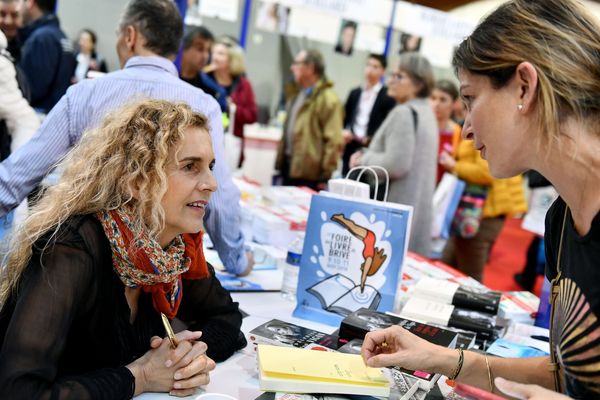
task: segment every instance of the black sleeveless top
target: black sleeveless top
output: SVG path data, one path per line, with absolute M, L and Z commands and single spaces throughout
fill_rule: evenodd
M 566 220 L 560 265 L 562 277 L 559 284 L 560 289 L 555 312 L 555 319 L 552 327 L 562 371 L 565 377 L 565 392 L 571 397 L 585 399 L 600 398 L 600 323 L 598 319 L 600 315 L 600 213 L 593 219 L 590 231 L 584 236 L 580 236 L 575 229 L 570 211 Z M 559 247 L 563 218 L 566 204 L 560 197 L 552 206 L 546 216 L 545 244 L 546 254 L 546 275 L 551 280 L 556 276 Z

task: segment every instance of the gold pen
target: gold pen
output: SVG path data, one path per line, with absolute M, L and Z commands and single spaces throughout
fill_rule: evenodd
M 176 348 L 178 344 L 177 340 L 170 324 L 168 319 L 165 314 L 161 312 L 161 316 L 163 324 L 165 328 L 167 336 L 171 344 L 171 348 Z

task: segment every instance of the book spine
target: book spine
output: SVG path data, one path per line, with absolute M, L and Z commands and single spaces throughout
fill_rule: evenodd
M 500 294 L 497 295 L 493 293 L 476 293 L 471 291 L 459 289 L 454 295 L 451 303 L 457 307 L 489 313 L 495 315 L 497 314 L 501 296 Z
M 495 326 L 492 317 L 487 316 L 482 313 L 479 313 L 475 311 L 471 311 L 463 312 L 465 310 L 455 309 L 448 323 L 448 326 L 475 332 L 478 338 L 489 340 L 496 338 Z

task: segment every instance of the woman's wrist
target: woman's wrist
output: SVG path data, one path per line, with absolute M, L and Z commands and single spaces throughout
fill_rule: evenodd
M 135 388 L 134 395 L 136 396 L 141 394 L 145 392 L 145 375 L 142 366 L 135 361 L 125 367 L 130 370 L 134 378 L 135 384 Z
M 437 346 L 431 357 L 432 363 L 431 372 L 435 373 L 439 373 L 445 376 L 451 376 L 454 372 L 459 362 L 459 352 L 455 349 L 451 349 L 439 346 Z

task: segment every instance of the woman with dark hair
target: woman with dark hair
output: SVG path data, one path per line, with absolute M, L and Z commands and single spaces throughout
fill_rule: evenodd
M 434 85 L 432 68 L 428 60 L 417 53 L 404 53 L 400 58 L 399 64 L 388 83 L 388 95 L 396 101 L 397 105 L 391 110 L 365 150 L 354 153 L 350 159 L 350 167 L 376 165 L 386 169 L 390 177 L 390 184 L 388 201 L 413 206 L 414 210 L 409 250 L 426 256 L 430 255 L 431 241 L 432 207 L 437 162 L 438 132 L 436 120 L 429 102 L 429 97 Z
M 80 34 L 78 43 L 79 51 L 76 56 L 77 65 L 75 70 L 74 79 L 73 77 L 74 82 L 78 82 L 86 78 L 89 71 L 97 71 L 105 73 L 108 72 L 106 63 L 103 57 L 97 53 L 96 49 L 97 39 L 95 32 L 90 29 L 83 29 Z
M 573 398 L 584 399 L 600 398 L 600 231 L 600 25 L 595 16 L 581 4 L 573 0 L 514 0 L 503 4 L 484 19 L 471 35 L 460 44 L 453 61 L 460 82 L 460 93 L 468 108 L 462 138 L 473 140 L 473 145 L 489 163 L 490 172 L 497 178 L 508 178 L 532 169 L 538 171 L 553 184 L 560 196 L 547 213 L 545 234 L 546 256 L 546 275 L 551 281 L 550 356 L 526 358 L 499 358 L 473 352 L 443 348 L 420 339 L 398 326 L 367 334 L 362 351 L 366 363 L 372 367 L 392 365 L 442 374 L 470 385 L 522 399 L 565 399 L 561 392 Z
M 451 119 L 454 103 L 458 98 L 458 89 L 454 83 L 448 80 L 443 79 L 437 81 L 430 97 L 431 104 L 435 114 L 438 125 L 439 133 L 439 148 L 438 155 L 441 155 L 444 151 L 450 154 L 454 152 L 454 147 L 458 142 L 460 135 L 461 127 Z M 442 165 L 438 163 L 436 183 L 440 181 L 445 169 Z

